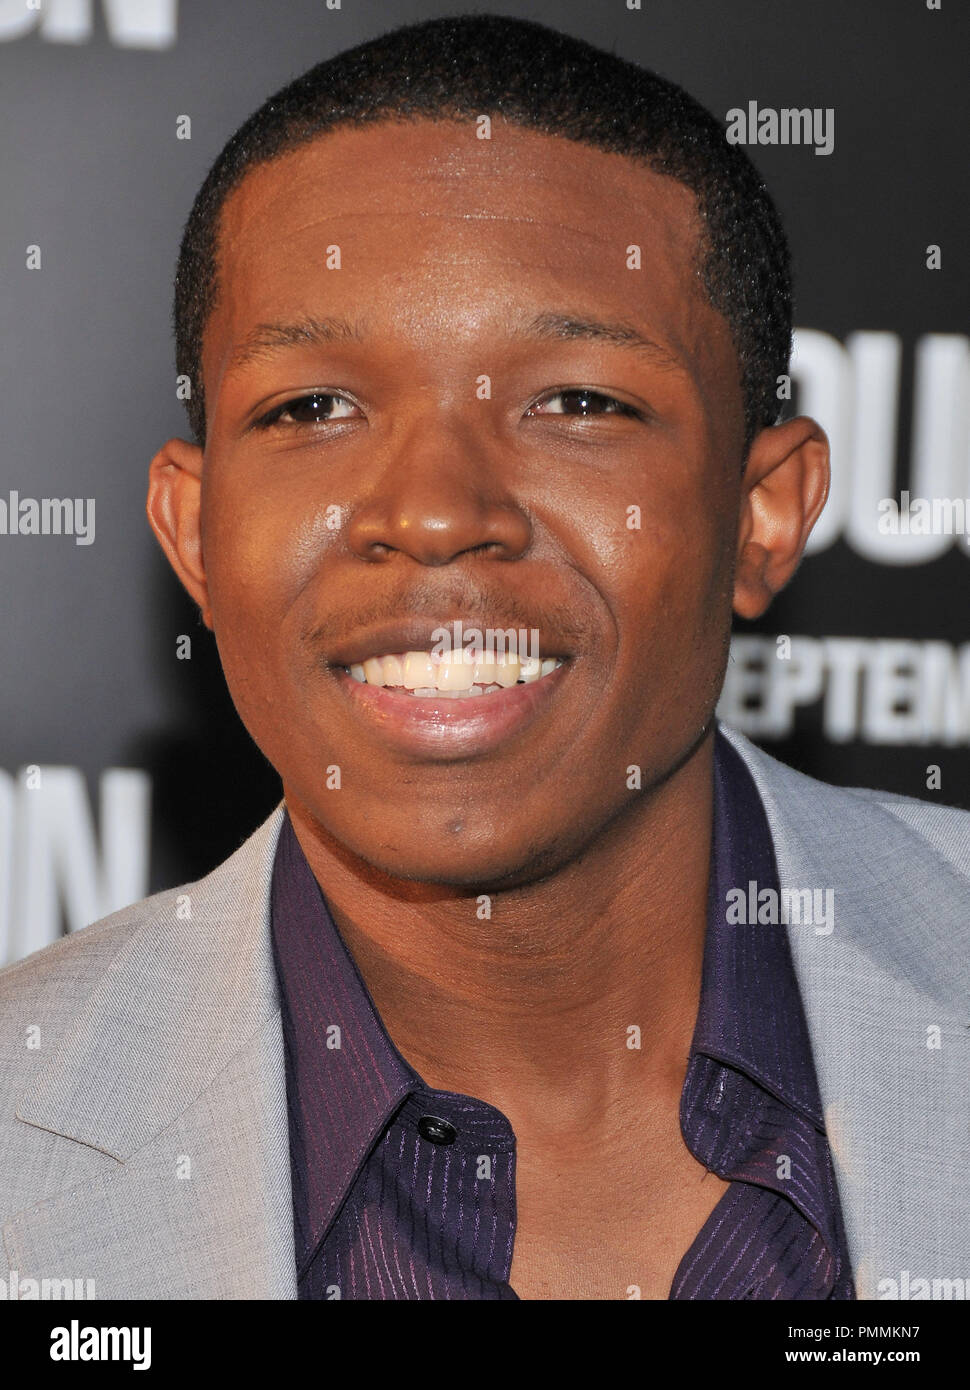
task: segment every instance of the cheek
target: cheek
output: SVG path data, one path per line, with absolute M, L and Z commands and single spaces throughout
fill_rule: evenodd
M 642 530 L 630 532 L 626 560 L 617 571 L 619 581 L 613 606 L 617 614 L 621 638 L 619 656 L 620 682 L 632 706 L 667 710 L 671 719 L 695 717 L 696 707 L 715 700 L 730 628 L 734 543 L 734 528 L 726 523 L 728 499 L 693 490 L 642 517 Z
M 319 566 L 322 538 L 311 508 L 310 516 L 285 492 L 271 496 L 238 477 L 222 478 L 216 470 L 202 500 L 203 549 L 214 631 L 225 675 L 235 703 L 255 736 L 251 721 L 264 718 L 261 709 L 283 697 L 288 675 L 286 657 L 290 632 L 300 620 L 300 598 L 312 587 L 311 580 Z
M 319 536 L 313 513 L 301 504 L 295 489 L 269 489 L 255 485 L 244 470 L 214 467 L 204 478 L 202 498 L 202 538 L 206 575 L 214 617 L 226 630 L 241 626 L 272 631 L 311 575 L 318 558 Z

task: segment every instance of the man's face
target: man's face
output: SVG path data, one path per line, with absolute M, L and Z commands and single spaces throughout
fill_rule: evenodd
M 232 697 L 250 733 L 281 776 L 289 804 L 363 859 L 392 875 L 450 884 L 509 883 L 547 872 L 580 853 L 636 796 L 628 769 L 635 764 L 647 790 L 675 769 L 695 745 L 714 708 L 726 658 L 738 522 L 742 421 L 736 358 L 725 321 L 706 304 L 695 271 L 695 200 L 684 187 L 618 156 L 497 122 L 484 140 L 472 124 L 418 122 L 339 130 L 249 174 L 227 202 L 220 230 L 220 300 L 206 330 L 203 364 L 208 416 L 201 505 L 207 605 Z M 431 648 L 434 631 L 460 620 L 466 629 L 537 629 L 541 655 L 563 664 L 533 683 L 463 698 L 430 697 L 364 686 L 343 668 L 370 658 Z M 240 352 L 258 327 L 310 319 L 349 323 L 355 334 Z M 655 349 L 564 328 L 559 320 L 628 325 Z

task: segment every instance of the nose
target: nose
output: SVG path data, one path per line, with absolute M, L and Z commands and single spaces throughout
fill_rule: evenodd
M 367 497 L 357 504 L 347 528 L 347 541 L 355 553 L 370 561 L 386 561 L 397 551 L 426 566 L 444 566 L 466 553 L 478 552 L 482 557 L 507 560 L 519 558 L 532 542 L 532 524 L 527 514 L 503 483 L 495 455 L 498 443 L 476 438 L 470 427 L 447 426 L 438 415 L 415 426 L 395 441 L 379 468 Z

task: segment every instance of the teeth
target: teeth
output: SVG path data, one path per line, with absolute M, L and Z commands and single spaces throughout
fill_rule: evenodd
M 475 668 L 473 663 L 465 660 L 462 652 L 453 652 L 448 656 L 442 656 L 432 677 L 432 681 L 439 691 L 446 692 L 468 691 L 472 686 L 475 676 Z
M 487 656 L 482 652 L 476 652 L 473 673 L 474 685 L 486 686 L 496 683 L 497 665 L 494 656 Z
M 496 655 L 496 682 L 503 687 L 509 687 L 515 684 L 519 679 L 520 663 L 517 654 L 501 653 Z
M 502 688 L 497 686 L 493 686 L 486 689 L 480 686 L 473 686 L 467 689 L 445 689 L 434 687 L 421 688 L 413 691 L 414 696 L 430 698 L 465 698 L 479 696 Z
M 427 652 L 414 651 L 373 657 L 346 668 L 354 680 L 376 686 L 403 687 L 418 697 L 468 698 L 497 692 L 520 683 L 534 683 L 562 664 L 562 658 L 520 658 L 514 653 L 489 654 L 457 650 L 437 657 Z
M 362 667 L 364 680 L 370 684 L 388 686 L 401 686 L 405 683 L 402 666 L 402 658 L 396 655 L 389 656 L 371 658 L 364 662 Z M 355 667 L 350 667 L 350 673 L 355 676 Z M 361 679 L 360 675 L 354 678 Z
M 407 652 L 404 657 L 402 665 L 403 671 L 403 685 L 408 689 L 413 690 L 418 688 L 432 686 L 436 683 L 435 668 L 430 654 L 425 652 Z

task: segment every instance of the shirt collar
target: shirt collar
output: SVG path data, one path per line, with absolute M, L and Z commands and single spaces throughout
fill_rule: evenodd
M 816 1269 L 819 1297 L 827 1297 L 836 1274 L 840 1246 L 837 1190 L 828 1147 L 810 1039 L 785 924 L 727 920 L 728 892 L 739 887 L 755 904 L 766 888 L 778 894 L 779 880 L 770 829 L 756 786 L 739 754 L 718 731 L 715 743 L 714 810 L 708 910 L 700 1002 L 681 1107 L 682 1131 L 694 1155 L 722 1176 L 770 1188 L 790 1200 L 817 1229 L 828 1250 Z M 777 1166 L 783 1155 L 788 1168 Z
M 767 889 L 778 895 L 779 881 L 769 824 L 756 787 L 740 756 L 718 729 L 715 740 L 713 836 L 701 998 L 691 1051 L 711 1056 L 742 1071 L 777 1098 L 804 1115 L 820 1130 L 824 1125 L 807 1024 L 795 974 L 786 927 L 747 921 L 738 923 L 727 921 L 728 895 L 732 889 L 743 889 L 746 901 Z
M 296 1231 L 298 1269 L 302 1271 L 315 1254 L 373 1144 L 408 1096 L 423 1086 L 421 1079 L 392 1044 L 354 961 L 342 939 L 286 813 L 275 857 L 271 896 L 271 929 L 284 1021 L 291 1150 L 305 1181 L 304 1209 Z

